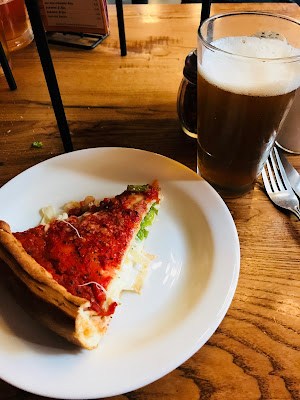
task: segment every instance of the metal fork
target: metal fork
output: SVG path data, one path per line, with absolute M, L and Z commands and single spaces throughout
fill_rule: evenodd
M 277 149 L 274 147 L 271 152 L 268 158 L 262 171 L 262 176 L 265 187 L 269 197 L 273 203 L 280 207 L 288 210 L 294 213 L 298 218 L 300 220 L 299 202 L 289 182 L 279 156 Z

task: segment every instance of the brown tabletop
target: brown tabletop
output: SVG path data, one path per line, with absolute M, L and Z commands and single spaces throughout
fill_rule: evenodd
M 142 400 L 167 399 L 177 400 L 209 399 L 218 400 L 241 399 L 299 399 L 300 395 L 300 317 L 299 222 L 294 215 L 283 212 L 273 206 L 259 181 L 254 190 L 242 198 L 225 200 L 237 227 L 241 250 L 241 271 L 236 293 L 226 316 L 213 336 L 195 355 L 175 370 L 152 384 L 130 393 L 113 397 L 117 400 L 136 399 Z M 115 6 L 109 6 L 111 35 L 92 51 L 84 51 L 51 45 L 51 50 L 75 150 L 93 147 L 113 146 L 138 148 L 162 154 L 178 161 L 196 170 L 196 141 L 184 135 L 180 129 L 176 109 L 176 99 L 185 57 L 196 45 L 201 4 L 186 4 L 182 5 L 126 5 L 124 9 L 128 55 L 120 57 L 118 33 Z M 19 173 L 43 160 L 64 153 L 35 44 L 26 48 L 12 54 L 13 71 L 18 87 L 17 91 L 11 92 L 7 89 L 5 79 L 0 78 L 0 186 Z M 265 10 L 300 18 L 300 10 L 296 4 L 255 3 L 249 4 L 213 4 L 212 14 L 232 10 Z M 40 397 L 29 394 L 0 381 L 0 399 L 39 399 Z M 300 156 L 288 156 L 294 166 L 300 170 Z M 30 147 L 35 140 L 44 142 L 40 149 Z

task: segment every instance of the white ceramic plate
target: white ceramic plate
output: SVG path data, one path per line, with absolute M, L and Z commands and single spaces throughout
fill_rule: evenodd
M 0 218 L 8 222 L 13 231 L 21 231 L 36 225 L 40 222 L 39 210 L 44 206 L 51 204 L 58 208 L 70 200 L 81 200 L 87 195 L 93 195 L 97 198 L 113 196 L 125 190 L 127 184 L 151 183 L 155 179 L 159 179 L 165 198 L 160 210 L 158 221 L 153 227 L 146 243 L 146 251 L 159 256 L 153 263 L 141 295 L 130 293 L 123 294 L 122 303 L 117 309 L 107 333 L 96 350 L 88 351 L 74 347 L 41 326 L 22 311 L 4 287 L 0 287 L 0 378 L 26 391 L 45 396 L 67 399 L 90 399 L 121 394 L 141 387 L 158 379 L 174 369 L 194 354 L 211 336 L 222 320 L 232 300 L 238 280 L 240 256 L 238 236 L 231 216 L 223 201 L 210 185 L 188 168 L 166 157 L 140 150 L 120 148 L 95 148 L 64 154 L 41 163 L 20 174 L 0 189 Z

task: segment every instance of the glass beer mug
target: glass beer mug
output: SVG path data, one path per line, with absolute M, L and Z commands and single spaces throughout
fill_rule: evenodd
M 198 34 L 198 74 L 197 78 L 198 88 L 197 139 L 198 169 L 201 176 L 209 182 L 221 193 L 226 195 L 237 196 L 250 191 L 253 187 L 273 146 L 281 124 L 288 112 L 300 83 L 300 22 L 290 18 L 274 14 L 254 12 L 233 12 L 210 17 L 200 26 Z
M 31 27 L 24 0 L 0 0 L 0 17 L 2 21 L 7 43 L 9 51 L 14 51 L 22 48 L 30 44 L 33 39 L 33 35 Z

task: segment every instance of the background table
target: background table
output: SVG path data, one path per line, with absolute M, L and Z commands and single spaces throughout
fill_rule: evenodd
M 113 400 L 174 400 L 211 399 L 215 400 L 248 399 L 300 399 L 300 353 L 299 316 L 300 312 L 299 223 L 294 215 L 277 210 L 268 199 L 259 181 L 254 191 L 238 199 L 225 199 L 237 227 L 241 249 L 241 272 L 236 294 L 224 320 L 209 341 L 194 356 L 168 375 L 145 387 L 128 394 L 117 396 Z M 103 146 L 118 146 L 140 148 L 168 156 L 196 170 L 196 141 L 184 135 L 180 129 L 176 111 L 176 96 L 181 79 L 185 56 L 196 46 L 201 4 L 178 5 L 127 5 L 124 9 L 128 56 L 120 56 L 115 6 L 109 6 L 111 35 L 94 50 L 84 51 L 50 46 L 75 149 Z M 33 43 L 24 50 L 12 54 L 13 70 L 18 87 L 17 92 L 9 92 L 4 79 L 0 79 L 0 186 L 25 169 L 41 161 L 62 153 L 63 149 L 35 45 Z M 299 7 L 295 4 L 213 4 L 212 14 L 230 10 L 266 10 L 288 15 L 300 19 Z M 34 399 L 38 397 L 19 390 L 0 381 L 0 399 Z M 300 156 L 288 156 L 295 167 L 300 170 Z M 44 142 L 41 150 L 30 147 L 35 140 Z

